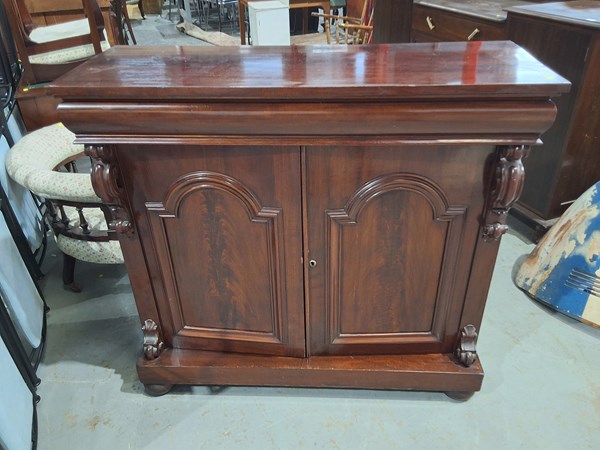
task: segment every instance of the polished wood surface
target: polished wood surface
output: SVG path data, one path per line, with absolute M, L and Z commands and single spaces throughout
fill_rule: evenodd
M 309 256 L 319 264 L 310 270 L 311 314 L 311 354 L 402 354 L 426 351 L 444 353 L 451 352 L 455 342 L 454 330 L 458 327 L 468 276 L 467 269 L 474 250 L 479 225 L 472 213 L 483 208 L 483 199 L 478 194 L 484 190 L 483 181 L 478 169 L 483 166 L 488 155 L 486 147 L 459 146 L 439 147 L 427 157 L 427 167 L 422 164 L 421 148 L 387 146 L 374 149 L 363 147 L 316 147 L 308 149 L 306 154 L 308 231 L 311 237 Z M 369 304 L 369 314 L 356 314 L 364 304 Z M 422 234 L 428 239 L 413 239 Z M 402 158 L 390 158 L 397 153 Z
M 507 17 L 506 9 L 512 7 L 526 5 L 532 5 L 531 1 L 523 0 L 414 0 L 414 4 L 442 11 L 445 11 L 471 17 L 480 20 L 493 21 L 501 23 L 505 21 Z
M 524 51 L 510 42 L 458 43 L 381 46 L 359 46 L 354 48 L 284 47 L 275 53 L 272 48 L 200 47 L 147 46 L 139 47 L 117 47 L 97 56 L 92 64 L 95 70 L 85 66 L 66 75 L 55 89 L 56 95 L 79 99 L 94 98 L 128 100 L 200 100 L 204 99 L 257 100 L 273 99 L 307 101 L 343 98 L 363 101 L 375 98 L 390 100 L 430 97 L 434 98 L 525 96 L 551 91 L 552 96 L 568 90 L 565 80 L 539 64 Z M 138 76 L 142 67 L 148 76 Z
M 355 356 L 351 358 L 318 356 L 307 358 L 272 357 L 229 353 L 178 351 L 167 350 L 157 363 L 140 361 L 138 373 L 149 384 L 163 385 L 165 379 L 171 379 L 173 384 L 197 384 L 223 386 L 233 385 L 252 386 L 325 387 L 416 390 L 435 391 L 454 391 L 472 392 L 480 390 L 483 376 L 483 369 L 478 361 L 469 368 L 458 366 L 449 355 L 435 355 Z
M 550 98 L 568 90 L 569 84 L 510 42 L 474 43 L 302 48 L 117 48 L 97 57 L 54 83 L 50 89 L 64 99 L 58 114 L 94 159 L 94 188 L 105 203 L 111 205 L 142 325 L 144 357 L 138 360 L 138 375 L 153 394 L 165 393 L 172 384 L 319 386 L 454 391 L 464 397 L 480 389 L 483 374 L 475 345 L 506 213 L 519 196 L 523 180 L 522 159 L 552 122 L 557 112 Z
M 182 348 L 303 356 L 305 348 L 301 255 L 301 231 L 299 155 L 296 148 L 185 147 L 178 149 L 176 159 L 171 158 L 172 148 L 163 146 L 134 147 L 120 156 L 122 170 L 132 173 L 142 170 L 146 175 L 142 181 L 131 177 L 125 181 L 125 187 L 131 195 L 134 209 L 142 211 L 147 219 L 137 222 L 141 233 L 151 235 L 157 252 L 156 265 L 149 262 L 149 268 L 156 276 L 163 278 L 165 296 L 158 299 L 164 323 L 171 325 L 163 328 L 166 339 L 175 346 Z
M 511 5 L 506 11 L 512 11 L 521 15 L 559 22 L 565 24 L 575 25 L 575 26 L 599 30 L 600 28 L 600 16 L 598 12 L 600 6 L 596 0 L 577 0 L 575 1 L 551 2 L 539 4 L 517 5 Z

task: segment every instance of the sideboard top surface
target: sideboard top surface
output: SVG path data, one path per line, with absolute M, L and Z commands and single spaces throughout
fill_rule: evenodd
M 582 26 L 597 30 L 600 30 L 600 2 L 596 0 L 574 0 L 576 1 L 546 3 L 538 4 L 515 6 L 506 9 L 512 13 L 535 17 L 536 18 L 548 19 L 553 21 Z
M 415 0 L 414 4 L 425 6 L 466 15 L 496 22 L 505 22 L 507 17 L 506 8 L 516 6 L 529 5 L 530 2 L 522 0 Z
M 116 100 L 133 100 L 146 102 L 185 101 L 318 101 L 322 102 L 351 101 L 392 101 L 431 98 L 446 98 L 453 99 L 497 97 L 529 97 L 552 96 L 568 91 L 569 82 L 546 67 L 512 42 L 462 42 L 360 46 L 254 47 L 196 47 L 168 46 L 115 47 L 91 59 L 57 80 L 50 86 L 53 94 L 64 99 L 79 101 Z

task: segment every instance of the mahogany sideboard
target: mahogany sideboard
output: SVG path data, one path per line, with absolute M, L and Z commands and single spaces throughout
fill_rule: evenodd
M 59 115 L 93 159 L 92 179 L 96 192 L 112 210 L 111 228 L 119 235 L 143 331 L 143 353 L 137 364 L 139 377 L 151 394 L 166 393 L 173 384 L 304 386 L 444 391 L 463 399 L 481 388 L 483 373 L 476 351 L 476 341 L 507 210 L 517 199 L 523 184 L 522 158 L 554 120 L 557 110 L 549 98 L 567 91 L 570 84 L 510 41 L 337 47 L 118 47 L 97 56 L 53 83 L 51 90 L 60 98 Z

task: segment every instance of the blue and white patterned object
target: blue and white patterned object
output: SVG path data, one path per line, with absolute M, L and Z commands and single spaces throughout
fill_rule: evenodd
M 543 238 L 521 266 L 514 281 L 522 289 L 538 300 L 569 316 L 595 327 L 600 327 L 600 182 L 598 182 L 575 201 Z

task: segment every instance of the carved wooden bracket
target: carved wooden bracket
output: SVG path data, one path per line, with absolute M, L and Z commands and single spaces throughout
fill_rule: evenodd
M 503 146 L 498 148 L 498 159 L 496 166 L 493 183 L 490 196 L 488 200 L 488 205 L 483 228 L 483 236 L 485 240 L 497 240 L 508 231 L 508 226 L 505 224 L 508 211 L 518 199 L 522 192 L 524 184 L 525 171 L 521 160 L 526 157 L 529 151 L 529 146 L 521 145 L 523 146 Z
M 125 205 L 127 204 L 120 178 L 120 172 L 116 163 L 113 149 L 109 146 L 105 146 L 85 145 L 85 154 L 93 159 L 91 179 L 94 190 L 101 199 L 104 204 L 109 205 L 109 209 L 111 214 L 111 219 L 108 224 L 110 229 L 121 234 L 130 234 L 134 232 L 133 224 L 130 218 L 131 216 Z
M 143 335 L 143 347 L 144 355 L 146 359 L 151 360 L 155 359 L 159 356 L 163 349 L 164 345 L 161 339 L 159 330 L 158 326 L 154 321 L 150 319 L 146 319 L 142 327 Z
M 463 328 L 458 346 L 455 352 L 455 356 L 460 363 L 466 367 L 472 366 L 477 357 L 476 347 L 477 337 L 476 327 L 470 324 Z

